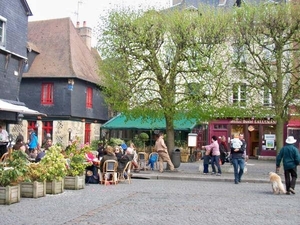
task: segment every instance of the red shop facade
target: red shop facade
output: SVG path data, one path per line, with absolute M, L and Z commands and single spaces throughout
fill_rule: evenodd
M 269 157 L 276 157 L 276 134 L 275 136 L 276 122 L 272 119 L 226 119 L 222 120 L 217 120 L 209 122 L 208 137 L 209 141 L 213 135 L 220 137 L 224 135 L 226 137 L 229 145 L 231 138 L 236 134 L 243 133 L 247 144 L 246 152 L 249 158 L 259 158 L 260 156 Z

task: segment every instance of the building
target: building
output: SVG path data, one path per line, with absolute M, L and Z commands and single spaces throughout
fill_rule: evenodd
M 96 49 L 91 48 L 91 28 L 87 27 L 85 21 L 81 27 L 78 22 L 76 28 L 69 17 L 56 19 L 30 22 L 28 25 L 28 42 L 27 46 L 28 60 L 28 64 L 21 83 L 20 94 L 20 100 L 25 102 L 28 106 L 47 115 L 47 117 L 25 116 L 22 124 L 17 126 L 23 126 L 35 129 L 38 135 L 41 146 L 47 138 L 52 138 L 54 143 L 58 143 L 66 146 L 69 140 L 78 137 L 82 143 L 88 143 L 94 140 L 99 140 L 100 136 L 100 128 L 101 124 L 108 120 L 108 109 L 104 102 L 100 87 L 101 79 L 98 70 L 98 64 L 100 57 Z
M 10 133 L 14 134 L 13 139 L 20 133 L 26 133 L 27 129 L 21 126 L 17 129 L 13 130 L 14 124 L 18 124 L 22 120 L 25 115 L 44 115 L 25 106 L 25 103 L 19 100 L 20 86 L 23 74 L 23 72 L 28 60 L 27 55 L 27 49 L 28 17 L 33 15 L 28 5 L 26 0 L 2 0 L 0 3 L 0 80 L 1 78 L 0 87 L 0 125 Z

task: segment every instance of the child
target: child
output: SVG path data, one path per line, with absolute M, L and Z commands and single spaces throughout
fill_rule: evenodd
M 235 134 L 233 139 L 231 139 L 231 147 L 235 149 L 236 151 L 236 149 L 240 149 L 243 143 L 242 142 L 239 138 L 239 135 L 237 134 Z
M 149 158 L 148 164 L 147 167 L 150 163 L 150 165 L 151 170 L 154 170 L 154 163 L 157 162 L 158 158 L 158 154 L 153 153 L 153 155 L 152 153 L 150 157 Z

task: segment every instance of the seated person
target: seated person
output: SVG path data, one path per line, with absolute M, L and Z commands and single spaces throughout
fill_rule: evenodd
M 23 144 L 23 140 L 19 139 L 17 139 L 16 144 L 13 146 L 13 150 L 20 150 L 24 152 L 25 154 L 26 150 L 26 147 L 24 143 Z
M 116 148 L 115 146 L 115 154 L 118 160 L 123 156 L 122 151 L 119 150 L 121 149 L 117 146 Z
M 92 163 L 92 164 L 97 166 L 98 164 L 99 166 L 100 162 L 96 156 L 91 152 L 89 152 L 85 154 L 85 159 L 86 157 L 87 162 Z
M 36 163 L 41 161 L 41 160 L 45 155 L 45 153 L 46 155 L 45 150 L 40 150 L 37 155 L 35 159 L 35 161 Z
M 148 165 L 146 166 L 150 165 L 151 170 L 154 170 L 154 163 L 157 162 L 158 158 L 158 154 L 151 154 L 150 159 L 149 157 Z
M 100 176 L 100 181 L 102 177 L 103 175 L 103 171 L 104 173 L 103 168 L 104 162 L 107 160 L 116 160 L 117 162 L 117 157 L 116 157 L 114 152 L 114 148 L 110 146 L 107 146 L 105 150 L 106 154 L 105 153 L 100 162 L 99 168 L 100 168 L 101 175 Z M 110 176 L 110 174 L 105 174 L 105 176 L 107 176 L 108 179 Z
M 123 171 L 125 167 L 128 162 L 133 160 L 133 150 L 131 148 L 127 148 L 127 150 L 126 150 L 124 155 L 118 160 L 118 169 L 117 169 L 119 173 L 123 172 Z

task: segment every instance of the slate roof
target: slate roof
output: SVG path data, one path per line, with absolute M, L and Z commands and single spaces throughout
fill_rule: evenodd
M 57 19 L 47 20 L 29 22 L 28 27 L 28 47 L 32 47 L 35 51 L 39 53 L 35 58 L 28 72 L 23 74 L 23 78 L 54 78 L 52 77 L 61 78 L 76 78 L 91 82 L 91 83 L 100 84 L 100 78 L 98 70 L 98 63 L 101 59 L 100 56 L 96 50 L 89 50 L 85 43 L 81 38 L 72 22 L 70 18 L 61 18 Z

